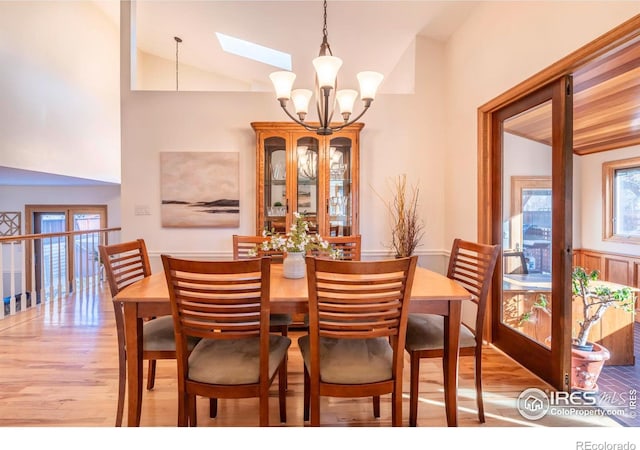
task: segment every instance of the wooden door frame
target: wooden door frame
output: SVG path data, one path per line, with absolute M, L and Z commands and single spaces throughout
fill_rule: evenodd
M 478 108 L 478 195 L 477 200 L 479 213 L 477 218 L 478 242 L 492 243 L 494 239 L 493 235 L 492 218 L 494 214 L 493 196 L 496 188 L 500 188 L 501 174 L 496 174 L 492 162 L 494 158 L 493 145 L 495 138 L 492 126 L 494 115 L 500 108 L 525 96 L 561 77 L 570 75 L 579 67 L 604 55 L 622 44 L 640 36 L 640 15 L 636 15 L 630 19 L 524 81 Z M 493 314 L 490 306 L 487 310 L 488 318 L 485 332 L 487 341 L 492 342 L 490 325 L 493 321 Z M 568 385 L 563 380 L 557 387 Z M 500 274 L 496 271 L 494 285 Z M 571 228 L 571 221 L 564 225 Z M 564 356 L 563 360 L 569 360 L 568 356 Z M 570 349 L 566 349 L 566 353 L 570 353 Z
M 101 228 L 106 228 L 108 223 L 108 206 L 105 204 L 81 204 L 77 205 L 73 204 L 66 205 L 54 204 L 50 205 L 44 204 L 27 204 L 25 207 L 25 234 L 33 234 L 33 218 L 35 213 L 61 213 L 65 214 L 66 221 L 65 226 L 65 231 L 69 231 L 73 224 L 72 219 L 73 214 L 78 213 L 97 213 L 101 215 Z M 35 289 L 35 280 L 32 279 L 32 271 L 34 254 L 33 243 L 35 241 L 27 240 L 25 248 L 25 258 L 26 284 L 27 290 L 31 291 Z M 72 251 L 69 255 L 67 271 L 68 276 L 67 285 L 72 286 L 73 280 L 74 255 Z M 66 244 L 69 248 L 74 238 L 69 235 L 66 239 Z

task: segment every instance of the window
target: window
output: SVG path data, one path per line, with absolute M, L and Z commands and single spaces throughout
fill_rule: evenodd
M 603 240 L 640 244 L 640 158 L 631 158 L 603 163 L 603 203 L 604 207 L 603 218 Z
M 527 266 L 525 270 L 529 273 L 542 273 L 549 274 L 551 270 L 551 242 L 552 220 L 552 203 L 551 176 L 512 176 L 511 181 L 511 206 L 510 229 L 510 241 L 507 248 L 522 252 Z

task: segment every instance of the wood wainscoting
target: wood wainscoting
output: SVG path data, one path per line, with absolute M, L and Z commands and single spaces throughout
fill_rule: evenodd
M 640 256 L 636 256 L 604 252 L 585 249 L 574 250 L 574 265 L 579 265 L 588 270 L 598 270 L 600 274 L 600 279 L 637 288 L 640 288 Z M 629 346 L 628 342 L 633 342 L 633 316 L 622 310 L 614 308 L 610 308 L 601 322 L 595 325 L 591 333 L 592 339 L 610 349 L 618 349 L 611 352 L 611 358 L 606 365 L 634 365 L 633 345 Z M 640 296 L 636 295 L 635 321 L 640 322 Z

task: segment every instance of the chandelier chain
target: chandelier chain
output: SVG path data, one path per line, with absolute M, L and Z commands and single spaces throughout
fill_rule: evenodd
M 179 89 L 178 80 L 179 71 L 178 73 L 179 66 L 178 53 L 178 47 L 180 42 L 181 44 L 182 40 L 182 39 L 174 35 L 174 39 L 176 43 L 176 91 L 180 90 Z
M 288 71 L 273 72 L 270 76 L 276 90 L 277 98 L 282 109 L 289 118 L 309 131 L 313 131 L 319 135 L 329 135 L 353 124 L 359 120 L 369 108 L 375 97 L 376 91 L 384 75 L 377 72 L 367 71 L 358 73 L 357 77 L 360 84 L 360 95 L 363 102 L 363 107 L 360 113 L 353 117 L 353 104 L 358 94 L 355 90 L 349 89 L 338 90 L 337 72 L 342 64 L 342 59 L 333 56 L 328 40 L 327 13 L 328 0 L 323 0 L 323 37 L 318 58 L 313 59 L 313 64 L 316 68 L 315 85 L 316 107 L 319 125 L 305 122 L 312 93 L 309 89 L 303 89 L 291 90 L 296 76 L 294 72 Z M 332 124 L 332 119 L 339 106 L 343 121 L 339 124 Z M 293 100 L 296 117 L 287 108 L 288 100 Z
M 321 46 L 319 55 L 322 56 L 326 55 L 327 53 L 332 56 L 333 56 L 328 40 L 327 17 L 327 0 L 324 0 L 323 7 L 324 7 L 323 26 L 323 38 Z
M 323 34 L 323 38 L 326 40 L 328 36 L 327 25 L 327 0 L 324 0 L 324 17 Z

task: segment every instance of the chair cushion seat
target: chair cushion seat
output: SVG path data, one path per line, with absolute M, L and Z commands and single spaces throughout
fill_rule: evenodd
M 326 383 L 349 384 L 362 384 L 386 381 L 392 379 L 393 352 L 387 338 L 355 339 L 339 339 L 320 337 L 320 380 Z M 307 369 L 310 374 L 310 340 L 309 335 L 304 335 L 297 340 Z
M 143 327 L 143 350 L 148 351 L 176 351 L 173 316 L 163 316 L 144 322 Z M 200 338 L 190 337 L 188 340 L 188 347 L 190 351 L 199 342 Z
M 409 351 L 444 349 L 444 317 L 439 315 L 429 314 L 409 314 L 407 325 L 407 329 L 405 349 Z M 460 340 L 459 347 L 475 347 L 476 343 L 474 335 L 463 323 L 460 328 Z
M 257 383 L 259 379 L 259 369 L 260 357 L 259 346 L 260 342 L 258 336 L 244 339 L 202 339 L 195 347 L 188 360 L 189 368 L 188 379 L 204 383 L 223 385 L 236 385 Z M 279 335 L 269 335 L 269 379 L 273 376 L 283 360 L 291 343 L 290 338 Z
M 269 322 L 270 326 L 287 326 L 292 324 L 293 320 L 291 315 L 289 314 L 270 314 L 269 318 Z

